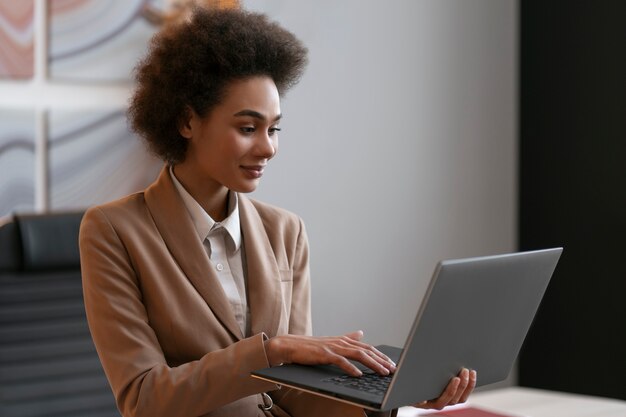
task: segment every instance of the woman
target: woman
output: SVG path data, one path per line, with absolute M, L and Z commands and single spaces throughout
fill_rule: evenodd
M 157 181 L 144 191 L 87 211 L 82 222 L 80 239 L 85 305 L 92 335 L 119 408 L 124 416 L 364 416 L 364 410 L 250 378 L 250 371 L 284 363 L 335 364 L 353 376 L 361 373 L 348 359 L 359 361 L 382 375 L 395 371 L 394 362 L 371 346 L 361 342 L 361 331 L 338 337 L 311 337 L 307 235 L 301 220 L 290 212 L 246 198 L 244 194 L 255 190 L 267 165 L 276 152 L 280 118 L 280 95 L 297 82 L 306 63 L 306 50 L 293 35 L 260 15 L 238 11 L 197 10 L 189 21 L 168 28 L 153 39 L 150 52 L 137 68 L 137 85 L 128 114 L 134 128 L 166 163 Z M 427 409 L 465 401 L 475 385 L 475 373 L 464 370 L 448 386 L 439 399 L 419 404 Z

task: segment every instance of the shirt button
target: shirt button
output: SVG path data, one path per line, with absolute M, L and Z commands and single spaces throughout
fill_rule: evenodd
M 222 271 L 224 268 L 223 264 L 219 263 L 216 265 L 216 269 L 219 271 Z

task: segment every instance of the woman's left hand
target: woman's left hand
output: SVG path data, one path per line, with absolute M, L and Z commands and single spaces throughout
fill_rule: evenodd
M 464 367 L 456 377 L 452 378 L 446 388 L 438 398 L 433 400 L 424 401 L 414 405 L 416 407 L 426 409 L 435 409 L 440 410 L 447 406 L 453 405 L 465 402 L 476 386 L 477 375 L 475 370 L 470 371 Z

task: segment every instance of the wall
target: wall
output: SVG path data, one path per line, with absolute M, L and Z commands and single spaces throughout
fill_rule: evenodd
M 516 3 L 512 1 L 433 1 L 248 2 L 253 9 L 265 10 L 300 36 L 310 49 L 310 65 L 301 83 L 284 99 L 280 152 L 267 171 L 256 197 L 296 211 L 307 223 L 312 257 L 314 331 L 318 334 L 335 334 L 362 328 L 372 343 L 403 344 L 436 262 L 442 258 L 472 256 L 515 250 L 516 235 Z
M 439 259 L 489 254 L 514 250 L 516 243 L 516 2 L 512 0 L 469 0 L 322 1 L 308 2 L 248 0 L 244 6 L 266 12 L 293 31 L 309 46 L 311 63 L 301 83 L 284 98 L 280 153 L 267 171 L 256 197 L 299 213 L 306 222 L 311 242 L 314 328 L 316 334 L 335 334 L 363 328 L 370 343 L 402 344 L 436 263 Z M 125 103 L 129 85 L 119 84 L 109 87 L 90 85 L 79 87 L 37 79 L 30 83 L 0 82 L 0 107 L 15 102 L 41 106 L 40 100 L 55 106 L 76 105 L 94 106 Z

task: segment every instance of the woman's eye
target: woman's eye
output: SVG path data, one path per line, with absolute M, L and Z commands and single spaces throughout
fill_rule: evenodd
M 249 127 L 245 126 L 247 127 L 242 127 L 241 126 L 240 131 L 245 134 L 249 134 L 254 133 L 255 129 L 254 127 Z
M 272 135 L 273 135 L 279 132 L 280 130 L 281 132 L 281 128 L 275 127 L 269 129 L 269 134 Z

